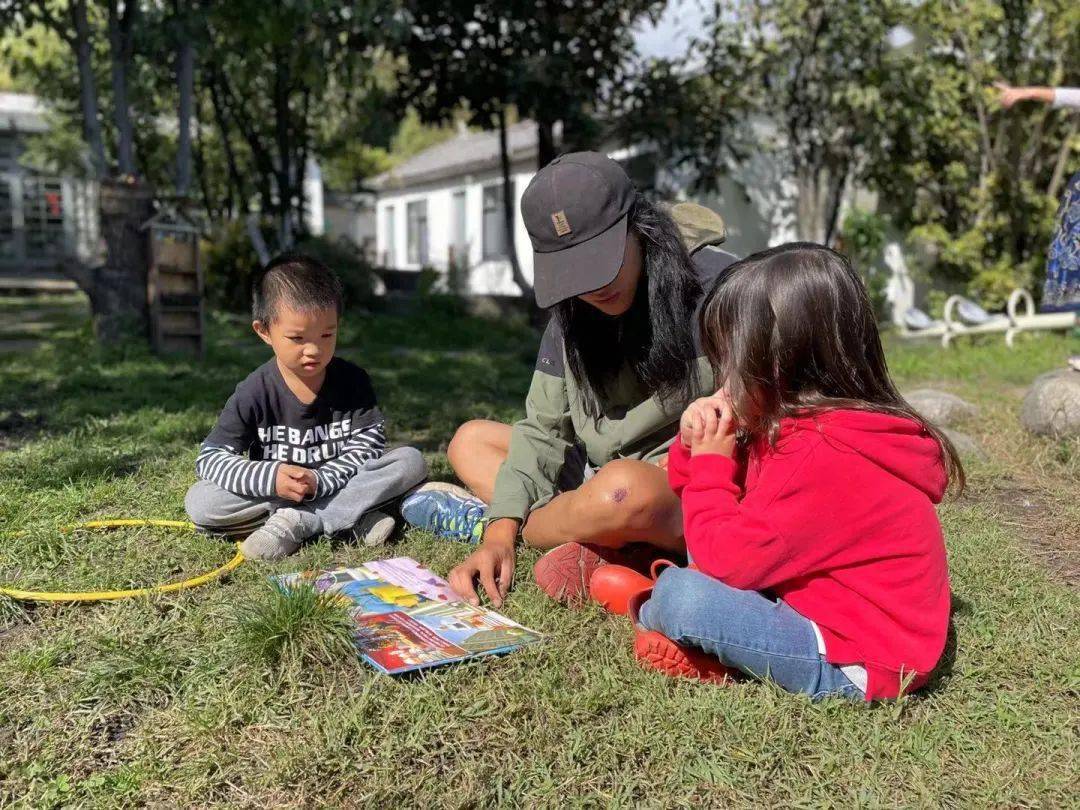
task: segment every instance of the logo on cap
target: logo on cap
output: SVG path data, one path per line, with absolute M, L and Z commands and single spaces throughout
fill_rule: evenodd
M 564 209 L 551 214 L 551 218 L 557 235 L 561 237 L 565 236 L 571 233 L 572 229 L 568 221 Z

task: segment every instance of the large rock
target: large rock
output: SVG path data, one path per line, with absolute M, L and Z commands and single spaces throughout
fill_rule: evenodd
M 976 416 L 978 412 L 977 407 L 955 395 L 945 392 L 929 389 L 919 389 L 904 394 L 905 399 L 923 418 L 940 426 L 950 426 L 960 421 Z
M 981 445 L 974 438 L 967 434 L 953 429 L 943 429 L 944 434 L 948 437 L 956 450 L 963 459 L 975 459 L 981 461 L 986 460 L 986 454 Z
M 1021 422 L 1030 431 L 1036 434 L 1063 437 L 1080 435 L 1080 373 L 1067 368 L 1046 373 L 1037 378 L 1026 395 L 1021 408 Z

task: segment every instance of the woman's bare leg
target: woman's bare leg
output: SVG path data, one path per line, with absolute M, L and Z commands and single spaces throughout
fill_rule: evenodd
M 525 542 L 536 548 L 547 549 L 569 542 L 580 542 L 617 547 L 634 542 L 646 542 L 667 550 L 681 552 L 685 550 L 680 501 L 669 487 L 665 470 L 653 464 L 624 459 L 610 462 L 577 489 L 559 494 L 547 504 L 531 513 L 522 533 Z M 487 420 L 473 420 L 463 424 L 456 432 L 447 450 L 448 459 L 456 474 L 473 493 L 486 503 L 490 503 L 498 470 L 508 456 L 511 430 L 509 425 Z
M 491 503 L 495 480 L 499 469 L 508 456 L 511 432 L 510 425 L 488 420 L 471 420 L 458 428 L 447 449 L 447 456 L 452 468 L 469 490 L 486 503 Z
M 548 503 L 530 514 L 522 532 L 523 539 L 532 547 L 547 549 L 569 542 L 578 542 L 617 547 L 633 542 L 646 542 L 666 550 L 681 552 L 685 551 L 680 500 L 669 488 L 666 471 L 655 465 L 645 462 L 623 459 L 608 463 L 577 489 L 559 494 Z

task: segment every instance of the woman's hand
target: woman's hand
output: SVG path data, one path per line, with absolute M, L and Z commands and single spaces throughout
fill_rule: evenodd
M 517 521 L 505 519 L 492 522 L 486 529 L 481 545 L 460 564 L 451 570 L 449 577 L 450 586 L 462 599 L 475 606 L 480 605 L 476 586 L 477 580 L 495 607 L 501 607 L 512 583 L 515 565 L 515 545 L 517 533 Z
M 685 410 L 680 422 L 680 439 L 690 451 L 692 456 L 703 454 L 719 454 L 730 458 L 734 455 L 736 447 L 736 424 L 730 398 L 722 388 L 716 394 L 696 400 Z

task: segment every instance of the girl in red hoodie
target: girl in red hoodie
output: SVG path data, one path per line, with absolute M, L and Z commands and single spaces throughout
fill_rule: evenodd
M 730 267 L 701 308 L 700 325 L 704 347 L 723 389 L 687 407 L 669 457 L 669 481 L 681 498 L 690 569 L 664 569 L 651 589 L 632 600 L 638 657 L 665 671 L 713 680 L 724 677 L 728 667 L 773 680 L 788 691 L 872 699 L 891 698 L 924 685 L 944 650 L 950 611 L 950 592 L 942 530 L 935 509 L 950 481 L 962 489 L 964 473 L 950 441 L 904 402 L 889 376 L 874 316 L 864 285 L 845 257 L 820 245 L 797 243 L 766 250 Z

